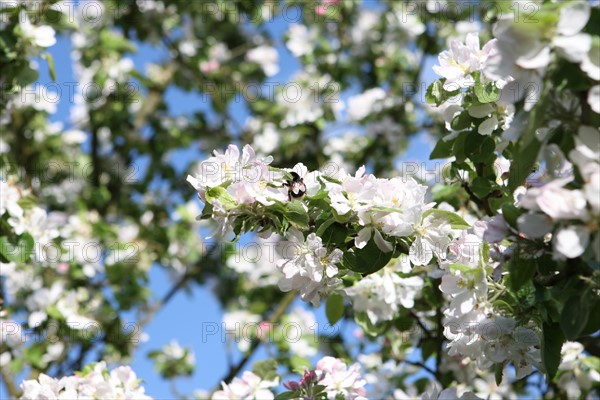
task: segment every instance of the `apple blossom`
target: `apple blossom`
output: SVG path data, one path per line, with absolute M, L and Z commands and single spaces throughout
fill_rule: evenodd
M 279 281 L 278 286 L 282 291 L 299 290 L 302 300 L 318 305 L 322 297 L 326 296 L 340 281 L 336 276 L 338 272 L 337 264 L 342 260 L 342 252 L 338 248 L 329 253 L 323 245 L 322 239 L 312 232 L 304 239 L 302 233 L 291 228 L 287 233 L 288 241 L 283 254 L 283 258 L 277 262 L 277 267 L 283 274 Z
M 272 400 L 274 397 L 272 391 L 268 389 L 279 385 L 279 379 L 269 380 L 264 380 L 254 373 L 249 371 L 245 371 L 241 378 L 235 377 L 231 383 L 227 384 L 222 382 L 222 390 L 217 391 L 210 397 L 214 400 L 222 400 L 235 399 L 244 400 L 259 399 Z

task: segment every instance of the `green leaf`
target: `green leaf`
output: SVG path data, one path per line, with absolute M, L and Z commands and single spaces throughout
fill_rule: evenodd
M 226 189 L 220 186 L 219 186 L 208 189 L 206 192 L 206 201 L 212 204 L 214 200 L 218 200 L 226 210 L 228 210 L 236 207 L 237 205 L 233 197 L 229 193 Z
M 448 158 L 452 155 L 452 151 L 454 144 L 454 140 L 447 140 L 447 141 L 442 138 L 436 144 L 429 157 L 430 160 L 437 159 L 443 159 Z
M 485 84 L 477 84 L 474 88 L 475 94 L 480 103 L 484 104 L 487 103 L 497 102 L 500 98 L 500 91 L 494 82 L 489 82 Z
M 569 298 L 565 303 L 561 314 L 560 325 L 567 339 L 574 340 L 578 338 L 588 322 L 590 312 L 588 299 L 580 294 L 578 294 Z
M 513 258 L 509 265 L 510 281 L 511 289 L 516 292 L 521 288 L 527 283 L 531 281 L 536 272 L 537 263 L 535 259 Z
M 353 214 L 353 212 L 352 211 L 348 211 L 346 214 L 340 215 L 338 214 L 336 210 L 332 208 L 331 210 L 334 218 L 338 223 L 344 224 L 348 222 Z
M 46 311 L 48 315 L 54 319 L 60 320 L 64 318 L 63 314 L 61 312 L 56 305 L 51 305 L 47 307 L 46 308 L 45 312 Z
M 558 323 L 543 323 L 542 328 L 542 337 L 541 348 L 542 352 L 541 356 L 542 360 L 542 364 L 546 372 L 548 380 L 552 380 L 556 374 L 561 361 L 561 349 L 565 339 L 562 331 Z
M 337 294 L 338 293 L 333 293 L 328 297 L 326 305 L 326 314 L 328 321 L 331 326 L 335 325 L 342 317 L 344 313 L 344 301 L 341 295 Z
M 523 184 L 530 173 L 537 159 L 538 154 L 543 143 L 537 138 L 537 129 L 541 127 L 547 114 L 548 102 L 548 91 L 551 85 L 545 85 L 544 91 L 541 95 L 540 102 L 537 103 L 531 111 L 527 124 L 523 134 L 515 146 L 514 156 L 510 166 L 509 173 L 508 187 L 511 192 Z M 551 135 L 547 135 L 546 140 L 549 140 Z
M 212 218 L 213 210 L 213 205 L 207 202 L 204 207 L 201 214 L 200 219 L 205 220 L 203 219 L 208 219 Z
M 502 363 L 498 364 L 495 364 L 495 381 L 497 386 L 500 386 L 502 381 L 503 377 L 504 364 Z
M 39 78 L 39 74 L 37 70 L 32 69 L 28 67 L 26 67 L 20 71 L 16 78 L 16 83 L 23 88 L 34 82 Z
M 469 154 L 470 159 L 475 162 L 479 162 L 487 164 L 492 164 L 496 158 L 495 151 L 496 147 L 494 139 L 488 136 L 483 136 L 483 140 L 480 142 L 479 147 L 475 149 L 475 151 Z M 477 135 L 481 137 L 478 133 Z
M 30 347 L 24 349 L 24 354 L 25 358 L 29 360 L 29 361 L 33 367 L 38 369 L 42 369 L 46 367 L 47 363 L 43 358 L 46 352 L 45 349 L 45 345 L 42 343 L 36 343 Z
M 56 81 L 56 77 L 55 66 L 53 58 L 51 54 L 49 53 L 45 53 L 41 56 L 47 61 L 50 76 L 53 81 Z
M 485 178 L 481 177 L 476 177 L 471 185 L 471 189 L 475 195 L 479 198 L 485 198 L 492 190 L 492 186 L 489 180 Z
M 589 356 L 587 357 L 586 357 L 582 360 L 584 364 L 596 371 L 600 373 L 600 358 L 599 358 L 595 356 Z
M 311 363 L 309 359 L 297 355 L 293 355 L 290 359 L 290 362 L 291 370 L 301 372 L 305 370 L 303 369 L 310 369 L 311 367 Z
M 531 173 L 541 147 L 542 143 L 536 139 L 535 139 L 519 151 L 515 156 L 514 160 L 511 164 L 509 170 L 508 186 L 511 191 L 513 191 L 519 186 L 523 185 L 526 179 Z
M 8 261 L 19 263 L 24 263 L 28 261 L 32 253 L 34 245 L 34 240 L 30 234 L 24 233 L 20 238 L 16 245 L 10 242 L 7 237 L 0 237 L 0 254 L 5 257 Z
M 469 133 L 469 132 L 465 131 L 460 133 L 459 134 L 455 139 L 455 143 L 453 148 L 453 152 L 457 162 L 462 162 L 464 161 L 466 157 L 465 150 L 465 145 L 466 139 Z
M 284 215 L 287 219 L 290 222 L 296 226 L 300 229 L 307 229 L 309 224 L 309 217 L 307 211 L 301 201 L 292 201 L 286 204 L 286 210 L 284 211 Z
M 444 102 L 444 94 L 445 92 L 443 88 L 443 82 L 438 79 L 433 82 L 427 89 L 426 94 L 426 100 L 428 104 L 433 104 L 437 106 Z
M 252 368 L 253 372 L 264 380 L 270 380 L 274 378 L 279 376 L 277 373 L 277 365 L 278 367 L 277 361 L 271 359 L 266 360 L 255 362 Z
M 355 315 L 355 321 L 362 329 L 365 333 L 372 337 L 375 337 L 380 335 L 387 331 L 392 324 L 388 321 L 378 324 L 373 324 L 368 317 L 367 313 L 361 312 L 356 312 Z
M 113 51 L 121 53 L 124 52 L 135 52 L 136 48 L 133 43 L 118 33 L 113 31 L 101 30 L 99 36 L 102 48 L 105 51 Z
M 275 396 L 274 400 L 282 400 L 297 399 L 298 397 L 298 395 L 294 392 L 289 391 L 287 392 L 283 392 Z
M 348 235 L 348 230 L 345 225 L 336 222 L 328 227 L 320 236 L 325 244 L 334 246 L 339 248 L 344 247 L 346 239 Z
M 438 342 L 434 339 L 430 338 L 428 338 L 421 341 L 421 348 L 423 361 L 428 359 L 435 354 L 436 354 L 439 348 Z
M 437 106 L 441 105 L 443 103 L 450 98 L 457 95 L 459 93 L 459 89 L 455 90 L 451 92 L 445 90 L 443 87 L 445 79 L 438 79 L 431 84 L 427 89 L 425 97 L 428 104 L 433 104 Z
M 386 253 L 380 250 L 375 243 L 374 239 L 371 239 L 362 249 L 354 248 L 350 251 L 344 252 L 343 261 L 343 265 L 350 270 L 356 272 L 363 274 L 370 274 L 378 271 L 387 265 L 391 259 L 393 252 L 391 251 Z
M 22 254 L 24 261 L 28 261 L 33 251 L 34 245 L 35 245 L 33 237 L 28 233 L 23 233 L 19 241 L 19 248 L 22 249 L 23 254 Z
M 471 226 L 461 217 L 452 211 L 436 209 L 431 209 L 423 212 L 423 219 L 430 215 L 434 214 L 436 218 L 446 219 L 451 225 L 452 229 L 465 229 Z
M 512 204 L 507 203 L 502 206 L 502 213 L 505 220 L 510 226 L 516 229 L 518 228 L 517 219 L 525 212 Z
M 336 219 L 330 218 L 321 223 L 315 233 L 316 233 L 316 235 L 322 238 L 323 233 L 333 224 L 337 221 L 334 220 Z M 319 219 L 320 218 L 317 218 L 317 222 Z
M 463 111 L 452 120 L 451 125 L 452 130 L 459 131 L 461 131 L 470 127 L 471 127 L 472 119 L 470 115 L 469 115 L 467 111 Z

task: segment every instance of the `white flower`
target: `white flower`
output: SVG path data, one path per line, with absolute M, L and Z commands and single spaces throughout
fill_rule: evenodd
M 225 43 L 220 42 L 210 48 L 209 53 L 209 58 L 219 63 L 225 62 L 230 59 L 231 55 L 230 51 Z
M 520 216 L 517 220 L 518 227 L 520 232 L 524 234 L 528 237 L 534 239 L 541 238 L 552 230 L 553 226 L 552 220 L 548 216 L 544 214 L 538 213 L 533 213 L 529 212 L 531 213 L 526 213 Z
M 259 399 L 270 400 L 274 399 L 274 394 L 268 389 L 276 386 L 280 383 L 278 378 L 271 381 L 263 380 L 257 375 L 249 371 L 245 371 L 241 378 L 235 377 L 229 385 L 222 381 L 222 390 L 216 391 L 211 398 L 214 400 L 230 400 L 235 399 L 244 400 Z
M 279 91 L 276 98 L 277 102 L 285 111 L 285 115 L 284 120 L 280 124 L 282 128 L 316 121 L 324 115 L 324 110 L 330 105 L 334 112 L 337 112 L 336 107 L 343 106 L 343 102 L 331 98 L 329 103 L 326 103 L 324 97 L 317 92 L 334 84 L 330 75 L 326 74 L 317 75 L 313 69 L 309 69 L 309 72 L 303 71 L 293 76 L 290 80 L 291 83 L 283 90 Z
M 590 78 L 596 81 L 600 81 L 600 40 L 593 40 L 591 47 L 589 51 L 584 57 L 580 65 L 581 70 L 585 72 Z
M 452 299 L 450 304 L 444 313 L 448 316 L 457 318 L 461 318 L 468 315 L 476 306 L 481 300 L 486 298 L 487 294 L 487 285 L 485 281 L 485 273 L 481 270 L 476 269 L 470 273 L 456 274 L 446 274 L 442 277 L 442 281 L 439 288 L 442 292 L 450 295 Z
M 544 146 L 542 152 L 544 161 L 545 161 L 547 173 L 553 179 L 567 178 L 572 179 L 573 175 L 573 171 L 572 164 L 567 159 L 558 145 L 552 143 Z
M 576 398 L 581 396 L 581 391 L 590 389 L 594 383 L 600 381 L 600 374 L 595 370 L 586 365 L 586 358 L 583 345 L 578 342 L 565 342 L 562 347 L 561 352 L 561 363 L 559 366 L 560 376 L 558 384 L 566 389 L 569 398 Z
M 269 154 L 273 152 L 278 148 L 281 136 L 277 130 L 275 124 L 269 122 L 261 124 L 257 119 L 249 118 L 248 126 L 250 130 L 254 132 L 253 141 L 253 147 L 258 154 Z
M 588 99 L 587 100 L 590 107 L 595 113 L 600 114 L 600 85 L 596 85 L 589 89 L 588 95 Z
M 206 202 L 206 191 L 227 182 L 231 184 L 226 188 L 237 204 L 259 202 L 266 205 L 272 204 L 271 198 L 285 199 L 283 192 L 268 185 L 271 179 L 268 166 L 272 159 L 271 157 L 262 159 L 257 157 L 252 147 L 248 145 L 244 146 L 241 156 L 237 146 L 230 144 L 224 154 L 214 151 L 213 156 L 199 164 L 196 176 L 188 175 L 187 180 L 197 191 L 202 201 Z
M 486 65 L 488 58 L 496 53 L 496 41 L 492 40 L 485 45 L 481 50 L 478 33 L 469 33 L 466 37 L 464 44 L 456 40 L 451 41 L 450 50 L 443 51 L 438 57 L 440 65 L 433 66 L 433 69 L 437 74 L 445 78 L 444 89 L 451 91 L 461 88 L 469 87 L 474 85 L 474 78 L 470 75 L 474 72 L 482 70 Z
M 330 199 L 332 208 L 340 215 L 345 215 L 352 210 L 356 212 L 367 208 L 369 203 L 373 198 L 375 194 L 375 187 L 376 181 L 372 175 L 364 176 L 365 169 L 362 165 L 356 172 L 354 176 L 346 175 L 341 180 L 341 185 L 333 184 L 327 180 L 326 184 L 329 190 L 328 195 Z
M 289 32 L 289 37 L 286 43 L 287 47 L 295 57 L 300 57 L 304 55 L 309 54 L 313 51 L 317 34 L 315 30 L 311 28 L 310 29 L 303 25 L 294 23 L 290 25 Z
M 243 333 L 248 331 L 248 327 L 253 326 L 257 327 L 261 319 L 260 315 L 254 314 L 244 310 L 235 310 L 237 311 L 225 312 L 223 316 L 223 324 L 228 339 L 236 342 L 239 349 L 243 352 L 247 351 L 250 347 L 253 338 Z
M 20 191 L 13 185 L 4 181 L 5 180 L 0 180 L 0 216 L 7 212 L 9 216 L 19 219 L 23 216 L 23 210 L 18 203 L 21 197 Z
M 262 45 L 248 51 L 246 54 L 246 57 L 248 61 L 256 63 L 260 65 L 264 72 L 267 77 L 271 77 L 279 72 L 279 67 L 278 63 L 279 59 L 277 50 L 274 47 L 266 45 Z
M 175 361 L 182 362 L 189 365 L 193 365 L 195 361 L 195 356 L 191 350 L 184 348 L 175 340 L 174 340 L 167 344 L 162 347 L 162 353 L 158 355 L 156 360 L 160 362 L 171 362 Z
M 585 1 L 575 1 L 567 4 L 561 8 L 559 20 L 557 28 L 557 34 L 553 39 L 553 44 L 558 53 L 570 62 L 582 62 L 591 48 L 592 43 L 592 39 L 590 35 L 585 33 L 580 33 L 587 23 L 590 17 L 591 11 L 589 4 Z
M 407 33 L 410 38 L 416 37 L 422 34 L 426 29 L 426 27 L 414 13 L 408 11 L 408 8 L 401 5 L 394 9 L 393 18 L 389 18 L 391 24 L 395 27 L 397 26 L 398 28 Z M 394 3 L 397 5 L 402 3 Z
M 352 303 L 355 310 L 361 312 L 365 312 L 373 324 L 383 321 L 392 320 L 398 310 L 399 305 L 409 309 L 413 307 L 415 298 L 419 295 L 424 283 L 422 278 L 417 276 L 405 278 L 401 278 L 395 271 L 394 266 L 387 266 L 377 273 L 369 275 L 358 281 L 351 287 L 345 289 L 345 293 L 352 299 Z
M 313 171 L 309 172 L 307 167 L 303 163 L 298 163 L 291 169 L 284 169 L 288 172 L 295 172 L 302 180 L 306 188 L 306 196 L 314 196 L 320 190 L 321 186 L 320 178 L 321 174 L 319 171 Z
M 317 353 L 318 342 L 315 338 L 316 331 L 318 327 L 314 312 L 297 307 L 286 316 L 284 324 L 290 324 L 290 326 L 294 326 L 301 335 L 298 340 L 292 340 L 288 341 L 288 345 L 292 354 L 308 358 L 315 356 Z
M 559 220 L 578 219 L 584 221 L 589 220 L 589 215 L 586 207 L 587 203 L 586 199 L 582 191 L 578 190 L 570 190 L 562 187 L 569 181 L 562 179 L 556 179 L 539 188 L 530 188 L 525 195 L 519 202 L 521 206 L 532 211 L 542 211 L 554 220 Z
M 506 237 L 509 232 L 508 226 L 502 214 L 498 214 L 489 221 L 486 225 L 484 233 L 482 238 L 485 242 L 492 243 L 499 243 Z
M 339 249 L 335 249 L 328 255 L 320 237 L 313 233 L 309 234 L 305 241 L 301 232 L 292 228 L 286 233 L 289 240 L 283 255 L 285 258 L 277 262 L 277 267 L 284 275 L 277 284 L 282 291 L 299 290 L 303 301 L 309 301 L 314 305 L 319 305 L 322 296 L 327 295 L 333 286 L 337 285 L 341 281 L 335 277 L 338 272 L 337 264 L 341 261 L 343 253 Z
M 568 258 L 575 258 L 583 254 L 589 242 L 590 236 L 588 229 L 583 226 L 570 226 L 562 228 L 554 234 L 552 241 L 554 251 Z
M 348 368 L 344 362 L 334 357 L 326 356 L 317 362 L 316 369 L 317 374 L 321 377 L 318 384 L 326 386 L 325 390 L 328 399 L 333 400 L 340 396 L 345 399 L 352 400 L 365 399 L 366 390 L 365 389 L 366 381 L 360 376 L 360 364 L 354 364 Z
M 595 173 L 600 157 L 600 131 L 596 128 L 585 126 L 580 126 L 577 134 L 575 137 L 575 148 L 569 153 L 569 157 L 573 163 L 575 163 L 583 177 L 587 180 L 591 174 Z
M 479 250 L 482 242 L 480 237 L 467 231 L 463 231 L 458 239 L 449 244 L 446 256 L 444 262 L 461 264 L 475 268 L 479 266 L 480 261 Z M 485 229 L 484 232 L 482 236 L 485 235 Z
M 360 121 L 365 118 L 374 113 L 380 112 L 384 106 L 383 101 L 388 97 L 386 93 L 382 88 L 376 87 L 365 91 L 364 93 L 352 96 L 348 100 L 348 116 L 351 121 Z
M 12 99 L 17 108 L 31 107 L 36 110 L 45 112 L 49 114 L 54 114 L 57 109 L 57 104 L 60 99 L 60 95 L 55 91 L 47 89 L 43 89 L 42 85 L 36 83 L 25 88 Z
M 459 397 L 457 394 L 457 388 L 449 388 L 442 390 L 437 382 L 436 382 L 430 390 L 422 395 L 421 400 L 449 400 L 453 399 L 470 400 L 484 400 L 470 392 L 465 392 Z
M 104 361 L 97 363 L 88 373 L 64 377 L 59 380 L 42 374 L 35 380 L 25 380 L 20 384 L 23 391 L 22 398 L 36 400 L 59 399 L 94 398 L 133 399 L 140 400 L 151 400 L 152 398 L 144 393 L 145 389 L 139 385 L 139 380 L 133 370 L 127 366 L 121 366 L 109 372 Z
M 55 32 L 53 28 L 49 26 L 41 25 L 43 26 L 36 26 L 32 25 L 27 14 L 24 10 L 21 10 L 19 14 L 20 28 L 25 38 L 31 41 L 35 46 L 42 47 L 46 48 L 52 46 L 56 43 Z
M 350 34 L 353 44 L 357 47 L 359 52 L 366 48 L 367 41 L 372 40 L 376 40 L 377 36 L 376 30 L 374 29 L 376 24 L 381 20 L 381 13 L 375 10 L 366 9 L 358 14 L 358 18 L 356 22 L 352 24 Z
M 434 255 L 439 258 L 444 254 L 452 239 L 452 229 L 450 224 L 446 219 L 439 217 L 434 214 L 431 214 L 423 219 L 422 223 L 415 227 L 415 239 L 409 250 L 409 257 L 411 262 L 415 265 L 428 265 Z
M 401 237 L 411 235 L 422 220 L 422 213 L 431 207 L 434 204 L 425 204 L 425 195 L 427 191 L 427 187 L 418 183 L 416 180 L 411 177 L 406 178 L 376 179 L 376 193 L 372 201 L 372 207 L 368 209 L 359 210 L 359 224 L 366 225 L 372 218 L 383 233 L 392 236 Z
M 22 327 L 18 322 L 1 318 L 0 319 L 0 339 L 3 344 L 5 344 L 10 348 L 16 348 L 21 346 L 26 342 L 26 337 Z
M 240 251 L 234 256 L 227 258 L 227 266 L 243 276 L 246 288 L 256 288 L 276 285 L 280 276 L 277 270 L 272 266 L 281 258 L 280 254 L 276 251 L 280 244 L 280 236 L 273 234 L 267 237 L 259 237 L 255 238 L 256 252 L 252 251 L 244 252 Z

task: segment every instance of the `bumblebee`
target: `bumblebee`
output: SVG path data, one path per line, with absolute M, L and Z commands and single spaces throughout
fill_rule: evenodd
M 296 172 L 291 172 L 292 178 L 291 180 L 287 180 L 283 185 L 288 187 L 288 200 L 296 199 L 300 198 L 304 196 L 306 192 L 306 186 L 304 182 L 303 183 L 303 178 L 299 176 Z

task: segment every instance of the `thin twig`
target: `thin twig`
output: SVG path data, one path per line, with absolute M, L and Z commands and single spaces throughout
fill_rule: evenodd
M 10 397 L 11 398 L 19 398 L 22 394 L 20 389 L 16 386 L 11 378 L 8 374 L 6 370 L 2 368 L 0 368 L 0 372 L 2 379 L 3 382 Z
M 234 366 L 229 371 L 225 377 L 219 381 L 230 382 L 243 368 L 263 341 L 264 335 L 254 340 L 245 356 Z M 296 297 L 297 292 L 293 291 L 286 294 L 275 311 L 273 313 L 271 317 L 267 322 L 269 325 L 277 323 L 284 314 L 289 306 Z M 218 385 L 213 391 L 213 393 L 219 389 Z

